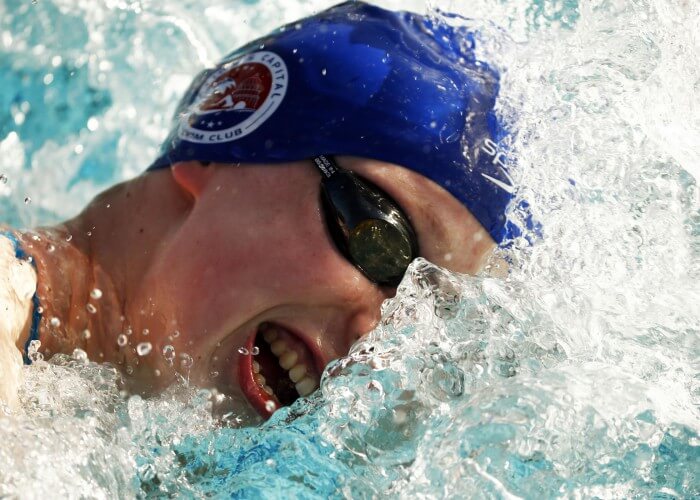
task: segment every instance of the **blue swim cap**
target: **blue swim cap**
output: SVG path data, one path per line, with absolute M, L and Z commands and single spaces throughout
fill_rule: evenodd
M 288 25 L 229 54 L 213 69 L 207 69 L 195 78 L 176 110 L 174 127 L 149 171 L 187 160 L 215 162 L 277 162 L 301 160 L 321 154 L 359 156 L 390 162 L 412 169 L 440 185 L 461 201 L 498 243 L 520 234 L 517 227 L 506 220 L 506 210 L 516 191 L 497 143 L 506 135 L 493 110 L 499 87 L 499 74 L 487 64 L 475 58 L 473 32 L 409 12 L 392 12 L 354 0 Z

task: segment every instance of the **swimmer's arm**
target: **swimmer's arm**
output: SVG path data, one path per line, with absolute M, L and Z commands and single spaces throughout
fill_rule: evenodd
M 6 237 L 0 235 L 0 404 L 15 408 L 18 403 L 17 390 L 20 383 L 21 369 L 23 362 L 21 352 L 22 341 L 27 337 L 31 321 L 32 297 L 36 288 L 37 279 L 35 270 L 31 264 L 18 260 L 15 256 L 14 244 Z M 0 226 L 0 230 L 6 229 Z

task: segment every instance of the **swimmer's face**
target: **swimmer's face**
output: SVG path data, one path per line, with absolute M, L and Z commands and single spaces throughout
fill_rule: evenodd
M 156 353 L 172 354 L 168 346 L 174 347 L 173 367 L 183 373 L 189 368 L 190 381 L 206 387 L 215 386 L 229 394 L 241 394 L 263 414 L 271 391 L 283 404 L 315 390 L 325 364 L 348 353 L 351 344 L 378 324 L 381 302 L 395 293 L 394 288 L 376 286 L 338 252 L 328 232 L 319 200 L 320 175 L 310 161 L 274 165 L 204 166 L 196 162 L 174 164 L 169 182 L 190 205 L 161 245 L 155 266 L 143 281 L 132 306 L 140 309 L 144 324 L 134 328 L 149 328 Z M 455 198 L 425 177 L 395 165 L 365 159 L 337 157 L 339 165 L 366 178 L 388 193 L 409 217 L 417 235 L 422 258 L 461 273 L 477 273 L 495 244 L 474 218 Z M 168 383 L 174 373 L 164 356 L 149 356 L 142 361 L 135 376 L 143 381 Z M 240 354 L 260 350 L 256 357 Z

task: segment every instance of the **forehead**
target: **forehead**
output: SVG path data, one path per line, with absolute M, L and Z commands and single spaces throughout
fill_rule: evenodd
M 475 274 L 480 270 L 496 245 L 493 240 L 467 208 L 443 188 L 422 175 L 398 165 L 362 158 L 340 156 L 336 158 L 340 165 L 359 174 L 377 185 L 386 192 L 398 203 L 409 218 L 418 236 L 421 256 L 436 264 L 457 272 Z

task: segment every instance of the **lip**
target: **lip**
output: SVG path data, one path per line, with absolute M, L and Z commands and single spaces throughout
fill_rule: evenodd
M 238 379 L 242 392 L 253 408 L 263 417 L 267 419 L 279 408 L 283 406 L 275 396 L 271 396 L 262 389 L 253 379 L 253 356 L 252 354 L 255 343 L 255 339 L 261 329 L 259 324 L 252 333 L 248 337 L 244 346 L 248 353 L 240 356 L 240 361 L 238 365 Z M 311 355 L 314 364 L 319 376 L 319 378 L 327 364 L 318 346 L 311 344 L 305 336 L 301 335 L 296 331 L 284 325 L 275 322 L 274 325 L 286 331 L 293 336 L 303 344 Z

